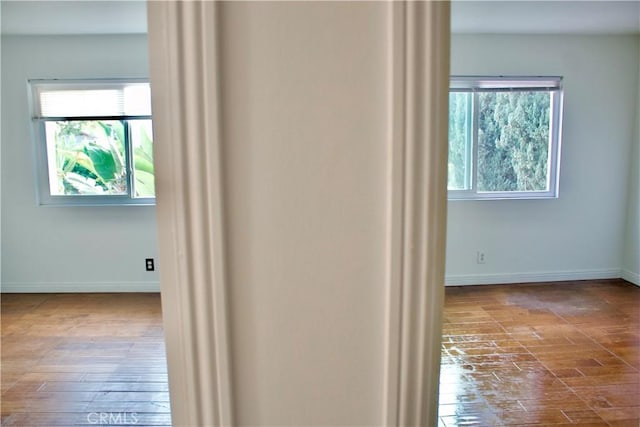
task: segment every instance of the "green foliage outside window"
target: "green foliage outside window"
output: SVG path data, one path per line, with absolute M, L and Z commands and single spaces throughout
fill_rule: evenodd
M 548 178 L 550 95 L 544 92 L 487 92 L 479 94 L 478 129 L 478 191 L 547 191 Z
M 151 120 L 138 120 L 134 121 L 130 121 L 132 129 L 136 131 L 132 133 L 133 161 L 134 165 L 133 169 L 134 183 L 134 197 L 155 197 L 154 167 L 153 160 L 152 129 L 152 124 Z
M 472 93 L 452 92 L 449 96 L 449 147 L 448 178 L 448 188 L 451 190 L 462 190 L 470 188 L 471 146 L 471 141 L 472 99 Z
M 46 122 L 47 135 L 53 136 L 47 138 L 48 143 L 54 145 L 56 173 L 54 182 L 50 182 L 51 195 L 126 195 L 128 186 L 126 141 L 135 135 L 132 142 L 134 189 L 134 197 L 153 197 L 155 193 L 154 188 L 153 161 L 151 131 L 151 120 L 114 121 L 108 120 L 75 120 L 71 121 Z

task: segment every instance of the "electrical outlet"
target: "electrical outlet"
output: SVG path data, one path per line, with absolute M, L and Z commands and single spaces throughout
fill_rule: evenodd
M 477 254 L 477 264 L 485 264 L 485 253 L 483 252 L 478 251 Z
M 154 259 L 152 258 L 147 258 L 146 260 L 145 258 L 146 271 L 154 271 L 155 269 Z

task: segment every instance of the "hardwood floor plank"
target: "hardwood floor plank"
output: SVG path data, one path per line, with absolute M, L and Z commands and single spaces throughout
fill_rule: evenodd
M 168 392 L 168 384 L 165 382 L 62 382 L 58 381 L 56 382 L 47 382 L 39 386 L 42 391 L 84 391 L 107 392 Z

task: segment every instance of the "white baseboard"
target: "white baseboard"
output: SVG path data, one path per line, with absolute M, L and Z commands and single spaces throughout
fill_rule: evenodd
M 478 285 L 497 284 L 520 283 L 585 280 L 608 279 L 621 278 L 621 270 L 617 269 L 604 269 L 602 270 L 585 270 L 546 272 L 516 273 L 482 274 L 472 275 L 447 275 L 445 278 L 445 285 L 450 286 Z
M 640 286 L 640 274 L 626 269 L 622 269 L 621 273 L 621 277 L 625 280 L 637 286 Z
M 156 281 L 148 282 L 63 282 L 15 283 L 1 283 L 0 290 L 3 293 L 85 293 L 122 292 L 160 292 L 160 283 Z
M 445 279 L 446 286 L 484 285 L 493 284 L 524 283 L 581 280 L 590 280 L 622 278 L 640 287 L 640 274 L 624 269 L 606 269 L 604 270 L 585 270 L 550 272 L 518 273 L 481 274 L 473 275 L 447 275 Z M 88 293 L 111 292 L 160 292 L 160 283 L 156 281 L 148 282 L 51 282 L 29 283 L 3 283 L 0 287 L 0 292 L 5 293 Z

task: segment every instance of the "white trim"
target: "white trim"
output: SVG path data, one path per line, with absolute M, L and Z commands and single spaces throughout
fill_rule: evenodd
M 388 96 L 389 102 L 388 108 L 389 132 L 387 179 L 388 187 L 386 245 L 386 255 L 387 259 L 386 272 L 387 287 L 386 291 L 385 334 L 385 354 L 383 398 L 383 424 L 387 426 L 397 426 L 400 371 L 400 341 L 402 274 L 402 255 L 403 193 L 404 137 L 405 71 L 405 4 L 398 2 L 388 2 L 389 55 L 387 64 L 389 76 Z
M 149 49 L 153 115 L 159 252 L 164 264 L 160 274 L 173 426 L 232 426 L 233 422 L 230 352 L 225 263 L 225 200 L 223 196 L 223 168 L 220 160 L 222 145 L 220 122 L 220 79 L 218 49 L 219 10 L 221 2 L 168 2 L 148 1 Z
M 389 141 L 388 150 L 387 181 L 388 185 L 386 245 L 387 257 L 386 273 L 387 287 L 386 291 L 385 324 L 384 378 L 382 414 L 383 424 L 387 426 L 397 425 L 398 415 L 398 397 L 400 385 L 400 324 L 402 288 L 402 235 L 404 155 L 404 128 L 405 80 L 406 76 L 405 63 L 405 4 L 401 2 L 388 2 L 388 35 L 389 39 L 388 66 L 389 79 L 388 94 L 389 103 L 388 108 L 388 135 Z
M 633 272 L 629 270 L 625 269 L 622 269 L 621 272 L 620 277 L 625 280 L 637 286 L 640 286 L 640 273 Z
M 600 270 L 583 270 L 544 272 L 518 273 L 477 274 L 465 275 L 446 275 L 445 280 L 446 286 L 460 286 L 506 284 L 582 280 L 614 279 L 621 278 L 634 284 L 640 286 L 640 274 L 624 269 L 604 269 Z M 8 282 L 0 284 L 0 292 L 5 293 L 122 293 L 151 293 L 160 292 L 160 281 L 142 281 L 132 282 Z
M 475 75 L 452 75 L 450 81 L 450 91 L 488 91 L 507 88 L 509 89 L 528 90 L 542 89 L 550 91 L 553 90 L 560 90 L 562 87 L 562 76 L 509 76 Z
M 450 13 L 449 2 L 399 2 L 391 6 L 390 99 L 390 135 L 388 185 L 390 191 L 387 233 L 387 290 L 385 372 L 383 421 L 387 426 L 429 426 L 437 424 L 442 309 L 444 302 L 444 260 L 446 235 L 447 185 L 447 155 Z
M 160 283 L 157 281 L 140 281 L 138 282 L 5 282 L 0 285 L 0 292 L 5 293 L 130 293 L 146 292 L 153 293 L 160 292 Z
M 580 280 L 614 279 L 622 277 L 620 269 L 600 269 L 598 270 L 579 270 L 559 271 L 541 272 L 519 273 L 472 274 L 470 275 L 447 275 L 445 279 L 446 286 L 482 285 L 522 283 L 543 282 Z

